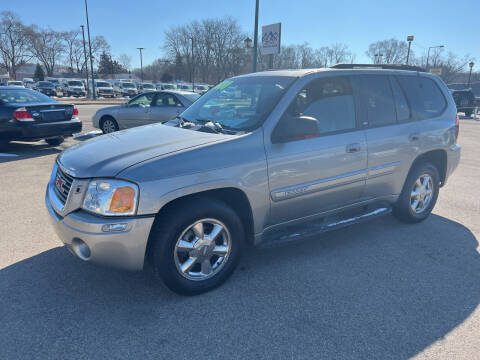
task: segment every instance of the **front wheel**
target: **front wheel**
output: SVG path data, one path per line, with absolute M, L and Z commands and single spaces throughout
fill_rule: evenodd
M 244 240 L 244 230 L 240 218 L 231 208 L 222 202 L 212 199 L 197 198 L 191 201 L 182 203 L 161 217 L 152 230 L 150 241 L 153 241 L 152 254 L 154 269 L 169 289 L 182 295 L 196 295 L 214 289 L 223 283 L 232 274 L 238 263 L 242 252 Z
M 106 117 L 104 117 L 101 122 L 101 129 L 104 134 L 106 134 L 114 132 L 119 130 L 119 128 L 117 122 L 112 117 L 108 116 Z
M 423 221 L 429 216 L 435 205 L 439 194 L 440 177 L 437 169 L 432 163 L 423 163 L 415 166 L 406 179 L 402 192 L 393 209 L 393 213 L 399 220 L 410 223 L 415 223 Z
M 64 142 L 64 138 L 62 137 L 55 137 L 57 138 L 53 138 L 45 139 L 48 145 L 53 146 L 57 146 L 63 143 Z

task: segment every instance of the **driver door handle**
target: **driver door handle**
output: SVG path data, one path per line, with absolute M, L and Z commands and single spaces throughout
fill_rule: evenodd
M 347 145 L 346 150 L 347 153 L 351 153 L 358 152 L 361 150 L 360 143 L 354 143 Z

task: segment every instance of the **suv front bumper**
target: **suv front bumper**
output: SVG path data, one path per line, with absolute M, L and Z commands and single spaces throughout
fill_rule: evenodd
M 47 187 L 45 199 L 47 209 L 56 232 L 69 251 L 81 260 L 127 270 L 139 270 L 143 269 L 146 252 L 146 248 L 150 231 L 154 220 L 154 216 L 147 216 L 113 218 L 99 217 L 82 210 L 78 210 L 63 217 L 56 213 L 52 205 L 50 197 L 57 197 L 53 191 L 54 183 L 50 182 Z M 105 232 L 104 227 L 113 224 L 126 224 L 126 230 Z

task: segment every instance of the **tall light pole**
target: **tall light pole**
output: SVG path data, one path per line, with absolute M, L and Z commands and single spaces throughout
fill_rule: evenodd
M 470 69 L 468 81 L 468 86 L 470 85 L 471 79 L 472 70 L 474 65 L 474 63 L 472 60 L 469 64 Z
M 407 56 L 406 61 L 407 66 L 409 62 L 409 60 L 410 50 L 412 41 L 414 40 L 414 36 L 412 35 L 408 35 L 407 38 L 408 43 L 409 41 Z
M 439 45 L 437 46 L 432 46 L 428 48 L 427 59 L 426 65 L 426 69 L 428 72 L 429 58 L 430 50 L 434 48 L 442 48 L 445 46 L 443 45 Z
M 255 14 L 255 18 L 254 37 L 254 41 L 253 60 L 253 72 L 255 73 L 257 70 L 257 66 L 258 46 L 258 22 L 259 4 L 259 0 L 256 0 Z
M 87 28 L 88 38 L 89 48 L 90 64 L 91 68 L 92 86 L 93 99 L 96 99 L 95 86 L 94 78 L 93 63 L 92 52 L 90 34 L 89 21 L 88 17 L 88 13 L 87 0 L 85 0 L 85 8 L 86 14 Z
M 140 58 L 141 72 L 141 80 L 143 84 L 143 67 L 142 50 L 145 48 L 141 47 L 138 47 L 140 48 L 136 48 L 139 50 L 140 54 Z
M 191 41 L 191 50 L 192 54 L 191 55 L 192 59 L 191 64 L 191 77 L 192 87 L 192 91 L 195 92 L 195 89 L 194 84 L 195 86 L 194 80 L 195 72 L 195 68 L 194 47 L 194 39 L 192 36 Z
M 84 29 L 84 25 L 80 25 L 80 26 L 82 30 L 83 45 L 85 62 L 86 77 L 87 85 L 87 90 L 88 98 L 90 95 L 89 77 L 88 75 L 88 64 L 86 48 L 85 39 Z

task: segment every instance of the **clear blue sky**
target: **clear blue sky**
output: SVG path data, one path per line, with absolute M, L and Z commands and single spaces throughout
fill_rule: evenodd
M 260 0 L 259 26 L 282 21 L 282 44 L 299 44 L 307 42 L 313 47 L 319 47 L 336 42 L 346 43 L 357 56 L 356 62 L 367 61 L 364 54 L 369 44 L 375 41 L 394 37 L 403 40 L 409 34 L 416 36 L 411 48 L 417 53 L 424 52 L 429 46 L 442 44 L 446 46 L 445 51 L 452 51 L 461 56 L 469 54 L 480 63 L 480 22 L 473 18 L 480 16 L 480 0 L 438 0 L 434 1 L 410 0 L 397 1 L 375 0 Z M 205 18 L 231 16 L 237 19 L 244 30 L 253 33 L 255 0 L 89 0 L 89 17 L 92 35 L 103 35 L 111 46 L 113 56 L 126 53 L 132 57 L 132 66 L 139 67 L 139 57 L 136 47 L 144 47 L 144 65 L 161 56 L 164 31 L 173 26 Z M 0 10 L 10 10 L 17 13 L 25 24 L 34 24 L 59 30 L 69 30 L 85 23 L 84 0 L 1 0 Z

